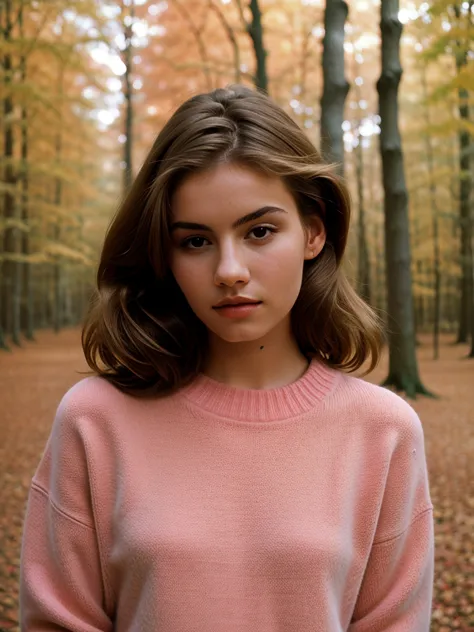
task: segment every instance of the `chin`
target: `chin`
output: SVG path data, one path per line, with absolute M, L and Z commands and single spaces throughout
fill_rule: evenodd
M 245 331 L 243 327 L 239 331 L 236 327 L 234 331 L 224 331 L 212 330 L 212 333 L 218 338 L 226 342 L 231 343 L 247 343 L 254 342 L 258 341 L 266 336 L 269 332 L 269 330 L 254 331 Z

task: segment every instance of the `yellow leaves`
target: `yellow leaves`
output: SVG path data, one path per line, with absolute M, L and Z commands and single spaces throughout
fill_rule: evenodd
M 67 260 L 83 264 L 87 266 L 92 266 L 93 262 L 81 251 L 56 242 L 49 242 L 42 250 L 43 254 L 51 259 L 58 258 L 63 258 Z
M 30 232 L 30 226 L 22 220 L 15 218 L 7 218 L 5 219 L 0 217 L 0 235 L 6 230 L 10 228 L 14 228 L 23 232 Z
M 418 282 L 415 277 L 412 283 L 413 292 L 415 296 L 428 298 L 432 298 L 435 296 L 435 292 L 433 288 Z

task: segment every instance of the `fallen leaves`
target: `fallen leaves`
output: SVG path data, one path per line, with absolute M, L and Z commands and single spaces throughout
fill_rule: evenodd
M 420 372 L 424 385 L 441 397 L 436 400 L 421 398 L 410 402 L 419 414 L 424 429 L 431 495 L 434 508 L 436 560 L 431 632 L 474 632 L 474 360 L 466 360 L 467 346 L 453 346 L 449 337 L 443 336 L 440 361 L 432 361 L 428 338 L 420 336 L 421 346 L 417 348 Z M 11 354 L 0 353 L 0 400 L 2 404 L 0 412 L 0 473 L 3 483 L 0 487 L 0 506 L 4 509 L 0 517 L 0 631 L 18 631 L 18 584 L 22 523 L 30 481 L 48 437 L 55 410 L 61 397 L 70 386 L 83 377 L 79 372 L 86 369 L 80 350 L 78 330 L 69 330 L 57 335 L 47 331 L 38 334 L 38 343 L 28 343 Z M 379 384 L 386 375 L 387 357 L 367 379 Z

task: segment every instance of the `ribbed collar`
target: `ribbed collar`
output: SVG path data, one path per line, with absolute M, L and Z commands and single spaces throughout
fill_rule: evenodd
M 316 359 L 312 360 L 305 373 L 297 381 L 281 387 L 270 389 L 248 389 L 233 387 L 217 381 L 203 374 L 199 374 L 192 383 L 181 390 L 182 395 L 199 407 L 220 416 L 241 421 L 260 422 L 280 420 L 304 413 L 312 409 L 332 388 L 337 372 Z

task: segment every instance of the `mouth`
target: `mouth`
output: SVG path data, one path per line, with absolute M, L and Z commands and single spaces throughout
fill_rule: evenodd
M 256 311 L 262 303 L 262 301 L 248 301 L 250 302 L 233 303 L 229 303 L 219 306 L 215 306 L 213 309 L 221 316 L 230 319 L 240 319 L 248 317 Z
M 247 307 L 252 306 L 256 306 L 262 303 L 262 301 L 247 301 L 243 302 L 231 302 L 220 305 L 213 306 L 213 309 L 217 310 L 233 308 Z

